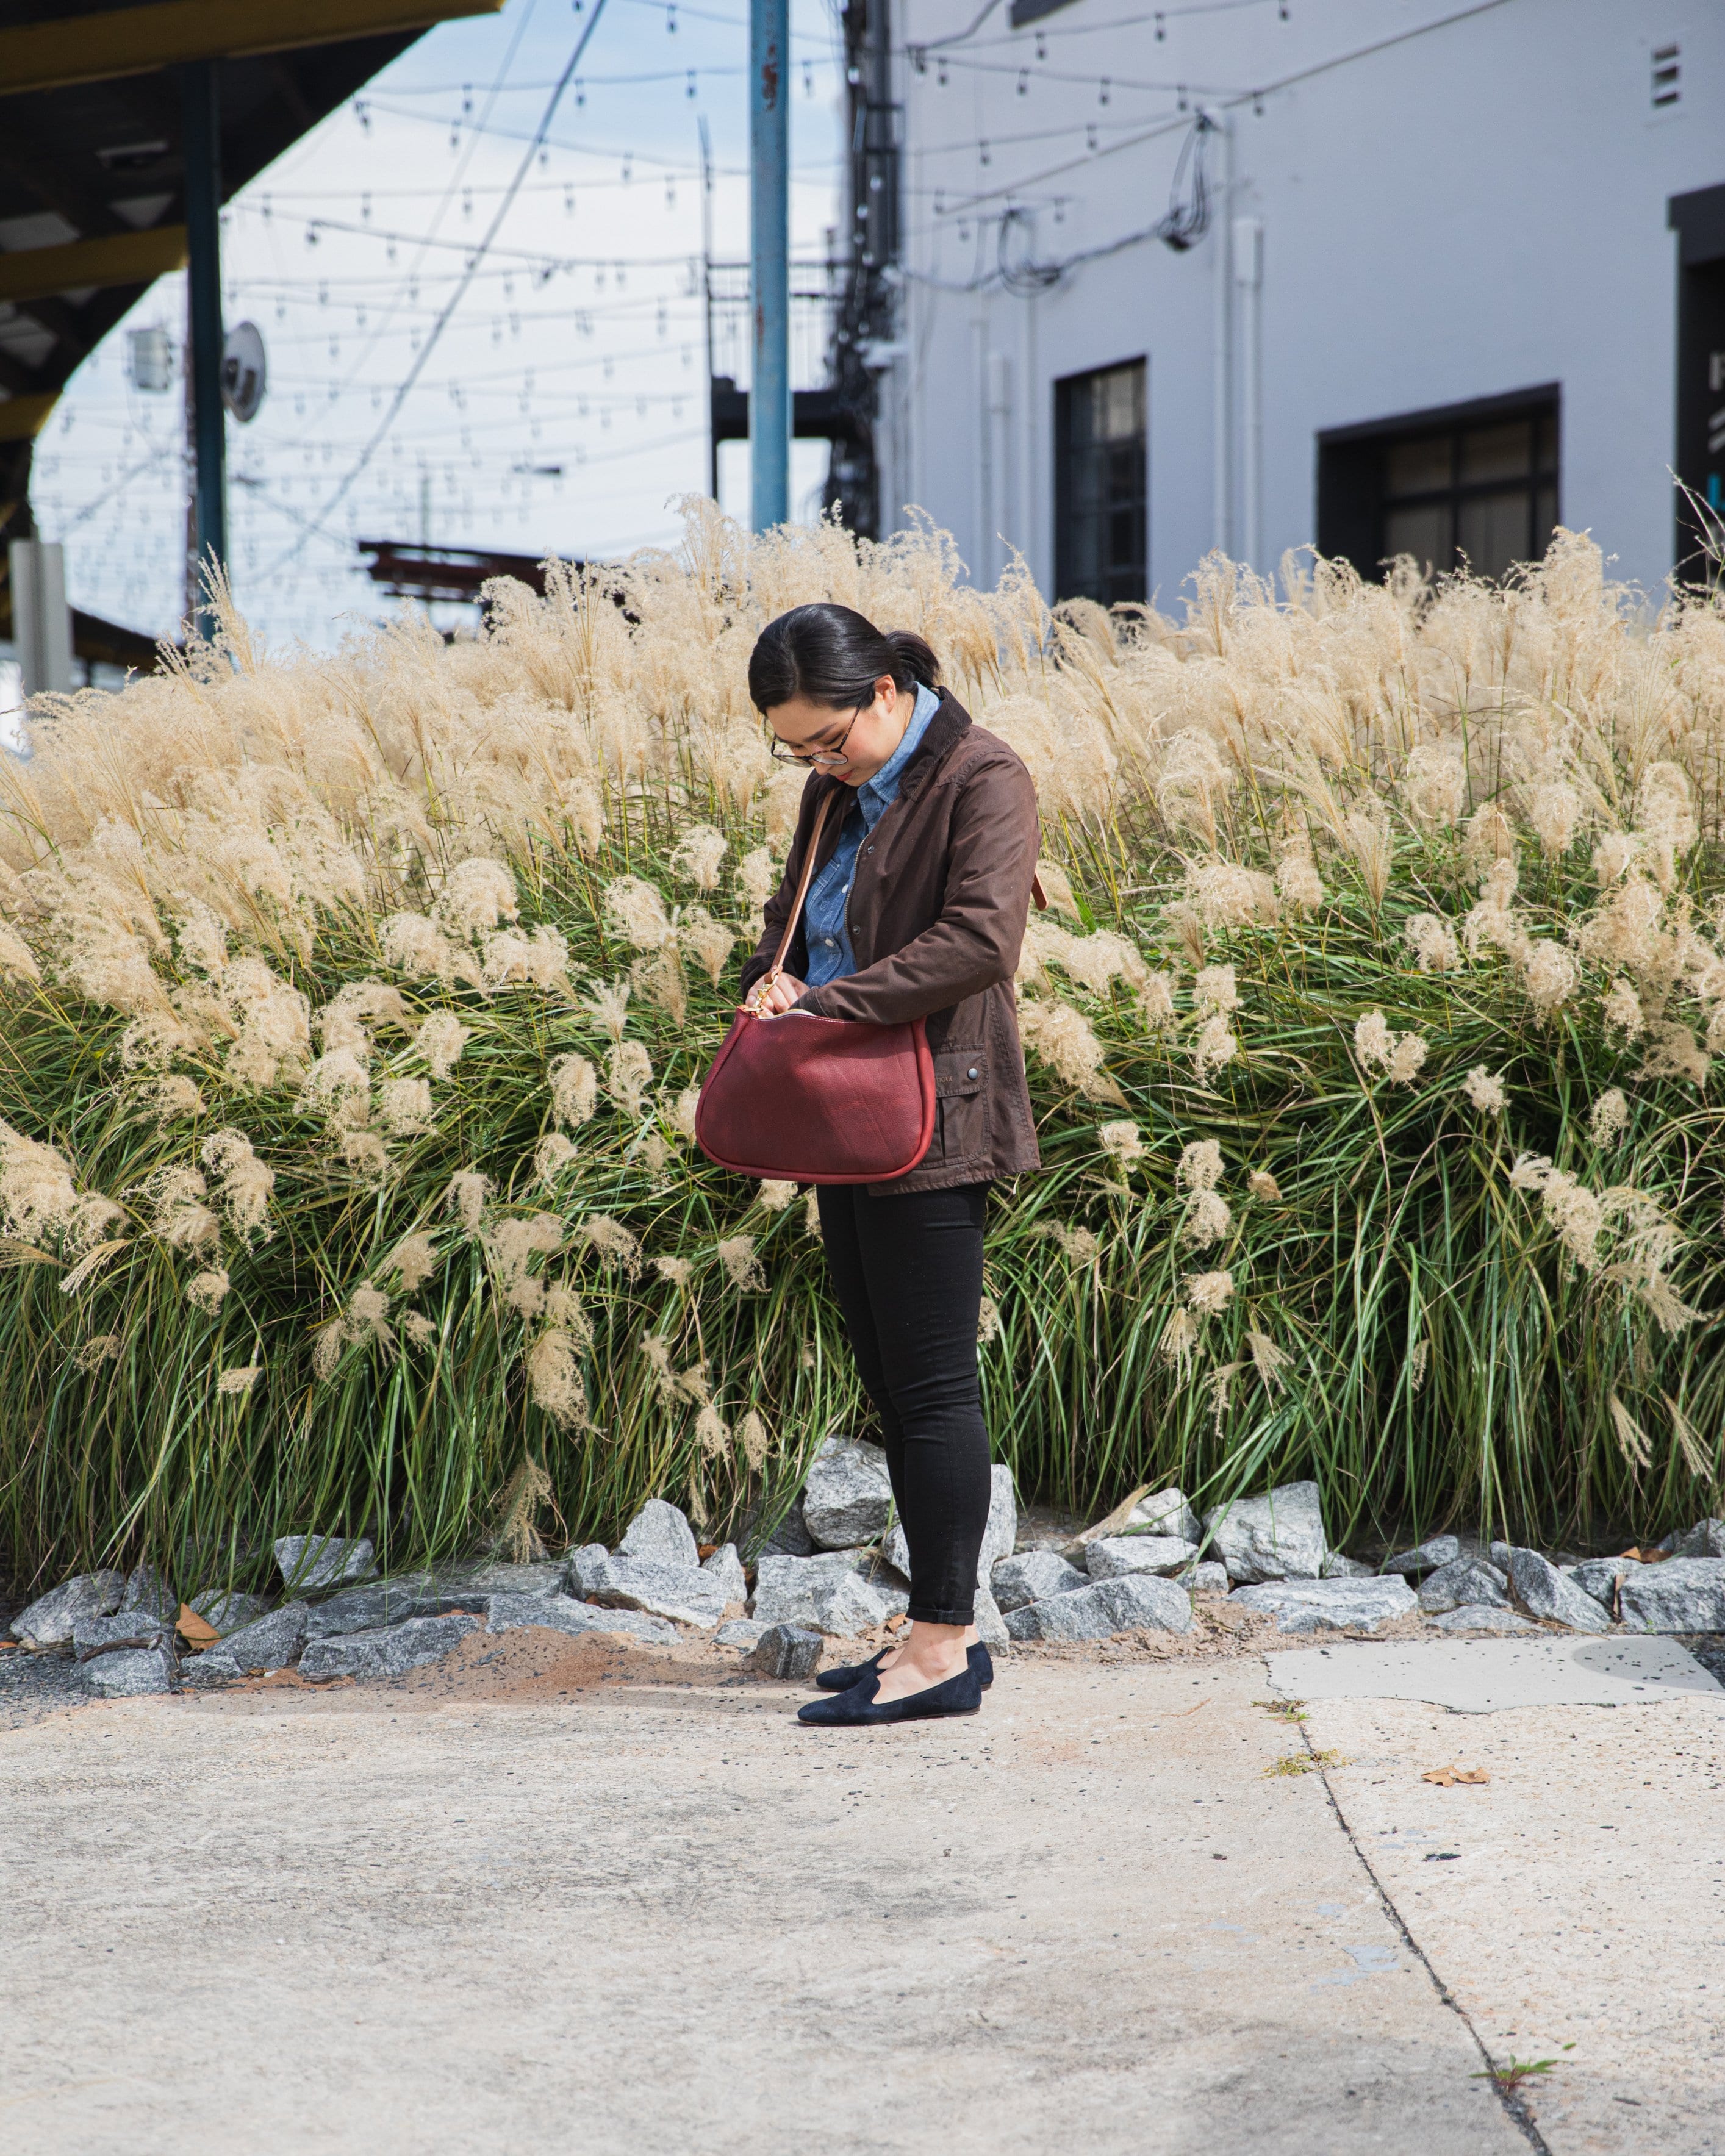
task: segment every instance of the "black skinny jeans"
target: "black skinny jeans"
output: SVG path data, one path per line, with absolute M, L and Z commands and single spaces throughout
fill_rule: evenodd
M 850 1185 L 819 1186 L 818 1200 L 828 1265 L 863 1383 L 879 1417 L 895 1500 L 909 1547 L 911 1572 L 910 1617 L 925 1622 L 968 1625 L 973 1620 L 978 1558 L 990 1502 L 989 1452 L 980 1399 L 977 1353 L 987 1183 L 882 1197 Z

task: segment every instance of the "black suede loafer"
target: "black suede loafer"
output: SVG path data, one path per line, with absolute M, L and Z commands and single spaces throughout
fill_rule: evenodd
M 891 1646 L 880 1649 L 876 1655 L 860 1665 L 839 1666 L 819 1672 L 814 1681 L 821 1690 L 834 1693 L 846 1691 L 866 1678 L 876 1675 L 883 1656 L 892 1650 Z M 992 1661 L 987 1646 L 978 1640 L 968 1650 L 968 1668 L 978 1677 L 982 1689 L 987 1690 L 993 1681 Z
M 798 1712 L 798 1721 L 804 1725 L 828 1727 L 875 1726 L 929 1718 L 944 1718 L 974 1715 L 980 1711 L 983 1687 L 973 1666 L 947 1681 L 908 1697 L 881 1705 L 874 1703 L 880 1680 L 872 1674 L 845 1692 L 807 1703 Z

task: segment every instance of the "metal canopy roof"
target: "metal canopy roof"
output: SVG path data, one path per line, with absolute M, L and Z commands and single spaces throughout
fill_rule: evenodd
M 0 636 L 11 630 L 3 542 L 34 535 L 28 495 L 32 444 L 72 372 L 156 279 L 185 261 L 183 128 L 179 64 L 203 58 L 218 63 L 223 198 L 244 185 L 436 22 L 496 11 L 503 0 L 0 0 Z M 80 654 L 107 658 L 80 630 Z

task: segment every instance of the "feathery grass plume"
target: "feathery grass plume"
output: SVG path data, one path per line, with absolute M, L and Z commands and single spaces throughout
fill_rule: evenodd
M 1601 1005 L 1601 1016 L 1607 1029 L 1620 1031 L 1628 1043 L 1637 1040 L 1646 1029 L 1646 1019 L 1640 999 L 1630 982 L 1620 974 L 1615 979 Z
M 1606 832 L 1595 845 L 1590 860 L 1595 880 L 1604 890 L 1625 875 L 1640 854 L 1640 843 L 1633 834 L 1615 830 Z
M 368 1129 L 348 1129 L 341 1134 L 340 1148 L 342 1162 L 357 1178 L 379 1184 L 389 1175 L 393 1164 L 382 1137 Z
M 807 1235 L 819 1239 L 822 1235 L 818 1188 L 811 1186 L 804 1197 L 804 1230 Z
M 401 1292 L 412 1295 L 436 1273 L 439 1260 L 434 1238 L 427 1232 L 418 1231 L 407 1236 L 397 1244 L 381 1270 L 386 1272 L 393 1271 L 399 1276 Z
M 1482 881 L 1496 863 L 1513 861 L 1516 850 L 1515 829 L 1501 808 L 1494 803 L 1486 803 L 1476 810 L 1468 823 L 1463 847 L 1464 857 Z
M 1137 1013 L 1146 1030 L 1153 1034 L 1173 1032 L 1178 1023 L 1173 1001 L 1174 977 L 1170 972 L 1147 972 L 1137 1000 Z
M 629 1040 L 619 1043 L 608 1057 L 606 1090 L 615 1105 L 627 1115 L 637 1119 L 645 1112 L 648 1090 L 653 1080 L 652 1065 L 646 1048 L 637 1041 Z
M 334 1131 L 363 1128 L 370 1118 L 370 1077 L 367 1067 L 348 1047 L 327 1051 L 315 1060 L 305 1075 L 297 1104 L 302 1113 L 322 1116 Z
M 388 1322 L 388 1299 L 370 1280 L 362 1280 L 350 1296 L 342 1321 L 345 1335 L 351 1342 L 373 1344 L 381 1350 L 386 1361 L 393 1356 L 395 1347 L 393 1333 Z
M 547 1134 L 537 1142 L 533 1156 L 535 1182 L 550 1187 L 578 1158 L 578 1149 L 562 1132 L 554 1131 Z
M 1199 1250 L 1209 1248 L 1225 1236 L 1231 1224 L 1231 1210 L 1217 1188 L 1224 1168 L 1219 1145 L 1214 1141 L 1199 1141 L 1188 1145 L 1183 1151 L 1176 1172 L 1176 1185 L 1188 1194 L 1187 1207 L 1179 1231 L 1181 1241 Z
M 798 1184 L 793 1181 L 763 1179 L 757 1188 L 757 1202 L 768 1214 L 775 1214 L 783 1210 L 793 1202 L 798 1192 Z
M 435 920 L 449 934 L 470 942 L 497 926 L 500 920 L 515 921 L 519 911 L 514 877 L 504 862 L 477 855 L 456 864 L 444 880 L 434 908 Z
M 217 1215 L 203 1203 L 208 1189 L 203 1176 L 194 1169 L 172 1166 L 156 1172 L 141 1188 L 151 1207 L 151 1225 L 156 1234 L 170 1247 L 191 1251 L 213 1249 L 220 1241 L 220 1223 Z
M 1534 942 L 1527 949 L 1522 963 L 1525 989 L 1539 1018 L 1549 1020 L 1573 995 L 1579 982 L 1579 970 L 1573 957 L 1559 945 L 1551 942 Z
M 624 1224 L 608 1215 L 591 1214 L 574 1224 L 572 1234 L 576 1240 L 585 1243 L 608 1262 L 616 1266 L 630 1280 L 639 1277 L 643 1262 L 639 1240 Z
M 766 1286 L 764 1270 L 756 1252 L 755 1239 L 744 1234 L 720 1240 L 716 1251 L 732 1286 L 746 1291 L 757 1291 Z
M 1248 1191 L 1253 1198 L 1265 1202 L 1281 1203 L 1283 1199 L 1282 1190 L 1275 1175 L 1266 1170 L 1255 1169 L 1248 1175 Z
M 423 1019 L 415 1037 L 414 1047 L 436 1080 L 446 1080 L 453 1074 L 473 1029 L 463 1025 L 451 1013 L 434 1012 Z
M 983 1294 L 979 1304 L 978 1327 L 978 1345 L 988 1345 L 999 1337 L 1001 1329 L 1001 1316 L 998 1304 L 992 1296 Z
M 688 1012 L 688 988 L 686 978 L 675 943 L 667 943 L 663 948 L 635 959 L 631 968 L 631 981 L 646 1002 L 665 1013 L 680 1027 L 685 1022 Z
M 430 1344 L 437 1337 L 437 1326 L 424 1313 L 416 1311 L 408 1311 L 401 1315 L 399 1321 L 400 1331 L 412 1346 L 422 1348 Z
M 1235 1291 L 1235 1285 L 1230 1270 L 1219 1270 L 1186 1276 L 1183 1282 L 1190 1309 L 1199 1316 L 1217 1314 L 1227 1306 Z
M 1483 1063 L 1471 1067 L 1462 1079 L 1462 1088 L 1473 1106 L 1482 1115 L 1501 1115 L 1507 1106 L 1507 1095 L 1501 1077 L 1488 1071 Z
M 1171 828 L 1194 829 L 1214 848 L 1217 835 L 1216 808 L 1231 792 L 1235 775 L 1232 767 L 1210 736 L 1195 726 L 1178 731 L 1170 740 L 1154 789 L 1157 806 Z
M 1069 1086 L 1091 1098 L 1125 1103 L 1117 1086 L 1102 1069 L 1106 1050 L 1086 1016 L 1075 1007 L 1060 998 L 1026 998 L 1019 1009 L 1019 1029 L 1025 1045 Z
M 547 1068 L 554 1115 L 558 1123 L 570 1129 L 578 1128 L 593 1116 L 598 1103 L 598 1074 L 591 1061 L 578 1054 L 570 1053 L 556 1057 Z
M 1050 908 L 1065 913 L 1073 919 L 1081 920 L 1081 911 L 1066 870 L 1044 856 L 1037 860 L 1035 873 Z
M 1247 1327 L 1245 1336 L 1253 1363 L 1267 1392 L 1281 1391 L 1284 1382 L 1281 1373 L 1291 1364 L 1292 1358 L 1270 1337 L 1257 1330 Z
M 1224 1017 L 1218 1014 L 1205 1019 L 1193 1040 L 1192 1052 L 1194 1075 L 1199 1086 L 1207 1086 L 1212 1076 L 1236 1056 L 1240 1043 Z
M 263 1365 L 232 1366 L 221 1371 L 218 1378 L 217 1391 L 218 1395 L 247 1397 L 252 1393 L 258 1379 L 263 1373 Z
M 541 1213 L 495 1220 L 484 1238 L 501 1296 L 521 1316 L 531 1317 L 540 1314 L 545 1301 L 545 1284 L 528 1270 L 535 1257 L 556 1255 L 564 1245 L 562 1222 L 554 1214 Z
M 1681 1405 L 1668 1392 L 1662 1394 L 1671 1419 L 1673 1440 L 1684 1464 L 1692 1478 L 1712 1479 L 1717 1462 L 1709 1457 L 1707 1449 Z
M 1454 971 L 1461 965 L 1461 952 L 1455 937 L 1447 923 L 1436 915 L 1423 912 L 1410 916 L 1403 932 L 1413 949 L 1419 968 L 1423 973 Z
M 640 952 L 661 949 L 671 938 L 675 931 L 662 895 L 657 886 L 640 877 L 631 875 L 617 877 L 606 886 L 603 899 L 608 926 Z
M 1402 790 L 1410 812 L 1416 820 L 1430 827 L 1447 827 L 1458 822 L 1468 793 L 1466 762 L 1459 745 L 1442 741 L 1418 743 L 1409 752 L 1402 780 Z
M 671 1111 L 671 1120 L 678 1133 L 685 1142 L 692 1145 L 696 1142 L 696 1118 L 700 1094 L 699 1087 L 687 1087 L 680 1092 Z
M 213 1317 L 217 1314 L 229 1290 L 229 1276 L 226 1270 L 212 1268 L 197 1273 L 187 1285 L 185 1292 L 187 1300 L 203 1315 Z
M 768 847 L 763 846 L 754 850 L 742 858 L 736 871 L 735 882 L 747 901 L 752 921 L 758 927 L 766 902 L 778 888 L 782 879 L 781 870 Z
M 433 1100 L 429 1082 L 424 1079 L 405 1078 L 386 1081 L 378 1089 L 377 1103 L 378 1119 L 384 1131 L 393 1137 L 421 1134 L 433 1127 Z
M 1194 983 L 1194 1013 L 1202 1015 L 1226 1015 L 1240 1008 L 1241 1001 L 1237 989 L 1235 968 L 1230 964 L 1207 967 L 1198 972 Z
M 1047 1233 L 1058 1244 L 1065 1258 L 1074 1265 L 1086 1265 L 1094 1262 L 1101 1247 L 1099 1240 L 1093 1231 L 1084 1226 L 1056 1222 L 1049 1224 Z
M 1184 886 L 1187 901 L 1208 930 L 1214 931 L 1276 921 L 1281 909 L 1273 878 L 1217 855 L 1205 861 L 1187 863 Z
M 1308 851 L 1290 851 L 1283 856 L 1274 873 L 1274 886 L 1282 903 L 1301 916 L 1316 911 L 1323 904 L 1325 894 L 1322 880 Z
M 493 1186 L 490 1178 L 478 1171 L 459 1170 L 450 1179 L 444 1194 L 445 1208 L 457 1215 L 465 1231 L 470 1235 L 478 1233 Z
M 122 1344 L 121 1336 L 116 1333 L 107 1333 L 92 1337 L 76 1351 L 73 1358 L 80 1370 L 87 1373 L 99 1368 L 104 1362 L 118 1360 Z
M 1393 850 L 1388 823 L 1380 808 L 1358 808 L 1346 817 L 1345 838 L 1372 905 L 1380 906 L 1388 891 L 1393 869 Z
M 449 982 L 456 974 L 456 952 L 449 938 L 434 921 L 419 912 L 404 911 L 388 916 L 378 925 L 378 944 L 387 963 L 409 979 L 430 978 Z
M 718 889 L 719 871 L 730 844 L 725 834 L 710 824 L 694 824 L 686 827 L 670 857 L 673 872 L 705 893 Z
M 23 1244 L 57 1249 L 62 1255 L 74 1256 L 101 1236 L 102 1229 L 122 1218 L 124 1209 L 97 1194 L 80 1194 L 76 1189 L 69 1162 L 54 1147 L 31 1139 L 0 1121 L 0 1228 Z M 193 1176 L 199 1197 L 203 1194 L 202 1178 Z M 146 1190 L 163 1187 L 146 1183 Z
M 622 1042 L 628 1007 L 632 992 L 631 983 L 624 978 L 596 983 L 592 993 L 583 1000 L 583 1008 L 614 1041 Z
M 1645 1432 L 1614 1390 L 1609 1396 L 1609 1406 L 1610 1419 L 1623 1455 L 1634 1471 L 1642 1471 L 1651 1467 L 1652 1461 L 1651 1445 Z
M 1605 1149 L 1615 1145 L 1628 1122 L 1629 1115 L 1627 1099 L 1620 1089 L 1613 1086 L 1596 1098 L 1589 1114 L 1589 1132 L 1591 1141 L 1598 1148 Z
M 1168 1317 L 1161 1337 L 1159 1351 L 1163 1359 L 1183 1369 L 1192 1358 L 1199 1335 L 1199 1322 L 1189 1308 L 1179 1305 Z
M 100 1243 L 88 1251 L 60 1277 L 59 1286 L 61 1294 L 74 1295 L 104 1268 L 115 1255 L 130 1246 L 130 1238 L 116 1238 Z
M 327 1383 L 334 1375 L 341 1360 L 347 1342 L 347 1331 L 341 1317 L 337 1317 L 315 1329 L 312 1336 L 311 1360 L 315 1377 L 321 1383 Z
M 683 947 L 694 954 L 715 988 L 720 984 L 737 940 L 733 932 L 713 917 L 705 907 L 695 904 L 685 910 L 679 923 L 679 936 Z
M 767 1424 L 758 1412 L 751 1409 L 745 1415 L 738 1429 L 738 1435 L 747 1466 L 752 1472 L 758 1474 L 764 1469 L 771 1451 L 771 1438 Z
M 513 929 L 498 930 L 484 936 L 480 969 L 480 979 L 488 988 L 510 985 L 528 985 L 547 991 L 568 988 L 568 945 L 565 937 L 543 924 L 527 935 Z
M 18 980 L 33 985 L 40 982 L 42 977 L 38 962 L 27 944 L 4 923 L 0 923 L 0 978 Z
M 1098 1127 L 1097 1136 L 1102 1149 L 1123 1179 L 1129 1176 L 1132 1168 L 1147 1155 L 1138 1124 L 1128 1120 L 1106 1122 Z
M 152 1114 L 157 1128 L 163 1129 L 172 1122 L 198 1116 L 207 1111 L 204 1099 L 195 1082 L 183 1075 L 169 1073 L 146 1081 L 138 1088 L 137 1101 Z
M 694 1268 L 693 1262 L 678 1255 L 657 1255 L 652 1261 L 655 1271 L 673 1286 L 680 1290 L 688 1286 L 693 1276 Z
M 1415 1034 L 1393 1034 L 1381 1009 L 1368 1013 L 1357 1021 L 1353 1034 L 1355 1054 L 1364 1072 L 1388 1077 L 1392 1082 L 1413 1084 L 1429 1055 L 1429 1044 Z
M 1406 1366 L 1409 1392 L 1417 1395 L 1425 1383 L 1430 1365 L 1430 1345 L 1429 1339 L 1423 1338 L 1414 1343 L 1409 1353 Z
M 1649 1028 L 1649 1046 L 1638 1076 L 1644 1080 L 1671 1079 L 1704 1086 L 1710 1070 L 1712 1060 L 1702 1050 L 1692 1029 L 1680 1022 L 1668 1020 L 1651 1024 Z
M 553 1485 L 542 1463 L 525 1455 L 502 1493 L 495 1548 L 504 1560 L 521 1564 L 544 1559 L 547 1548 L 536 1526 L 536 1516 L 552 1496 Z M 546 1405 L 540 1399 L 530 1357 L 529 1381 L 536 1404 Z M 547 1391 L 556 1390 L 554 1380 Z
M 701 1407 L 696 1417 L 695 1426 L 695 1436 L 702 1453 L 710 1458 L 721 1456 L 729 1447 L 731 1432 L 715 1406 L 709 1403 Z
M 1527 789 L 1526 818 L 1548 858 L 1557 858 L 1566 853 L 1574 841 L 1583 819 L 1583 800 L 1574 787 L 1559 779 L 1540 783 Z

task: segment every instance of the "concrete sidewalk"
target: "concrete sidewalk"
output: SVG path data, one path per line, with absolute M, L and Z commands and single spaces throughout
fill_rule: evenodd
M 805 1732 L 789 1718 L 797 1691 L 541 1634 L 514 1634 L 393 1690 L 291 1691 L 83 1707 L 0 1735 L 0 2133 L 37 2152 L 432 2151 L 633 2156 L 839 2152 L 1252 2151 L 1491 2156 L 1530 2145 L 1484 2075 L 1477 2029 L 1498 2059 L 1577 2049 L 1528 2097 L 1554 2156 L 1595 2148 L 1697 2156 L 1721 2148 L 1719 2040 L 1687 1982 L 1721 1938 L 1721 1714 L 1712 1703 L 1538 1711 L 1469 1722 L 1401 1702 L 1324 1702 L 1304 1727 L 1353 1765 L 1283 1779 L 1265 1769 L 1305 1750 L 1301 1729 L 1270 1715 L 1263 1661 L 1012 1661 L 975 1720 L 884 1732 Z M 1619 1836 L 1618 1867 L 1558 1840 L 1555 1748 Z M 1461 1748 L 1493 1772 L 1490 1789 L 1435 1789 L 1418 1779 Z

